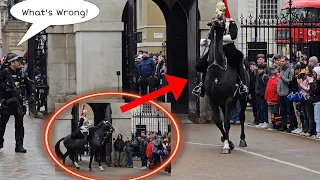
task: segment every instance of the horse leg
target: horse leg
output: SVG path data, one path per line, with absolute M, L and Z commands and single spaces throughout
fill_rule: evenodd
M 93 158 L 95 154 L 95 149 L 91 149 L 90 154 L 90 158 L 89 167 L 89 171 L 92 172 L 93 171 L 92 168 L 92 164 Z
M 101 165 L 100 156 L 101 146 L 98 150 L 98 151 L 95 152 L 99 154 L 96 155 L 98 156 L 97 160 L 98 160 L 99 167 L 102 173 L 104 170 L 102 166 Z
M 214 121 L 217 127 L 218 127 L 222 134 L 222 135 L 221 139 L 223 143 L 223 141 L 225 138 L 225 132 L 223 128 L 222 120 L 220 118 L 220 112 L 217 104 L 215 103 L 211 100 L 210 99 L 210 104 L 212 111 L 212 121 Z
M 70 155 L 70 153 L 68 149 L 67 151 L 63 156 L 63 164 L 65 164 L 65 161 L 68 155 Z
M 245 113 L 247 105 L 247 103 L 246 98 L 242 98 L 241 100 L 240 98 L 240 107 L 241 105 L 240 115 L 241 129 L 240 142 L 239 146 L 242 147 L 247 147 L 247 144 L 245 140 L 244 124 L 245 120 Z
M 76 150 L 73 149 L 70 153 L 71 159 L 72 159 L 73 165 L 76 165 L 74 166 L 78 169 L 80 169 L 80 167 L 77 161 L 77 155 Z
M 231 115 L 233 104 L 233 97 L 229 97 L 225 102 L 225 106 L 224 123 L 225 137 L 224 142 L 224 146 L 222 150 L 222 154 L 230 154 L 230 152 L 233 148 L 234 150 L 234 144 L 229 140 L 230 122 Z

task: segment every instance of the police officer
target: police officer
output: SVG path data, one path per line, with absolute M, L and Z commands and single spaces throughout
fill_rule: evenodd
M 4 62 L 1 67 L 0 76 L 0 116 L 1 114 L 0 123 L 0 149 L 3 148 L 5 129 L 11 115 L 14 115 L 15 119 L 15 137 L 16 143 L 15 152 L 20 153 L 26 153 L 27 151 L 23 146 L 24 133 L 23 118 L 26 113 L 26 106 L 23 105 L 23 96 L 26 90 L 29 97 L 29 103 L 34 103 L 35 99 L 35 87 L 31 80 L 24 76 L 20 67 L 21 61 L 23 58 L 13 53 L 8 53 L 4 58 Z

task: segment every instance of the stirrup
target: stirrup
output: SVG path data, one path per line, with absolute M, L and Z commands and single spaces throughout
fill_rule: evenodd
M 193 94 L 197 96 L 200 97 L 202 90 L 203 83 L 201 81 L 200 84 L 195 87 L 192 91 L 192 95 Z
M 247 94 L 249 92 L 248 87 L 244 84 L 243 84 L 241 80 L 240 84 L 239 93 L 242 94 Z

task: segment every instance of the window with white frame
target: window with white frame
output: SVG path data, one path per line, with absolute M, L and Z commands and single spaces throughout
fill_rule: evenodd
M 260 18 L 263 19 L 275 19 L 278 14 L 278 0 L 260 0 Z

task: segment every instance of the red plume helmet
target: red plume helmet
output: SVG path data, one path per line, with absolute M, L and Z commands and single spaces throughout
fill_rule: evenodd
M 82 106 L 81 115 L 82 117 L 84 114 L 85 106 L 85 105 Z
M 226 12 L 225 16 L 227 19 L 231 18 L 231 16 L 228 5 L 227 0 L 222 0 L 225 5 L 226 9 Z

